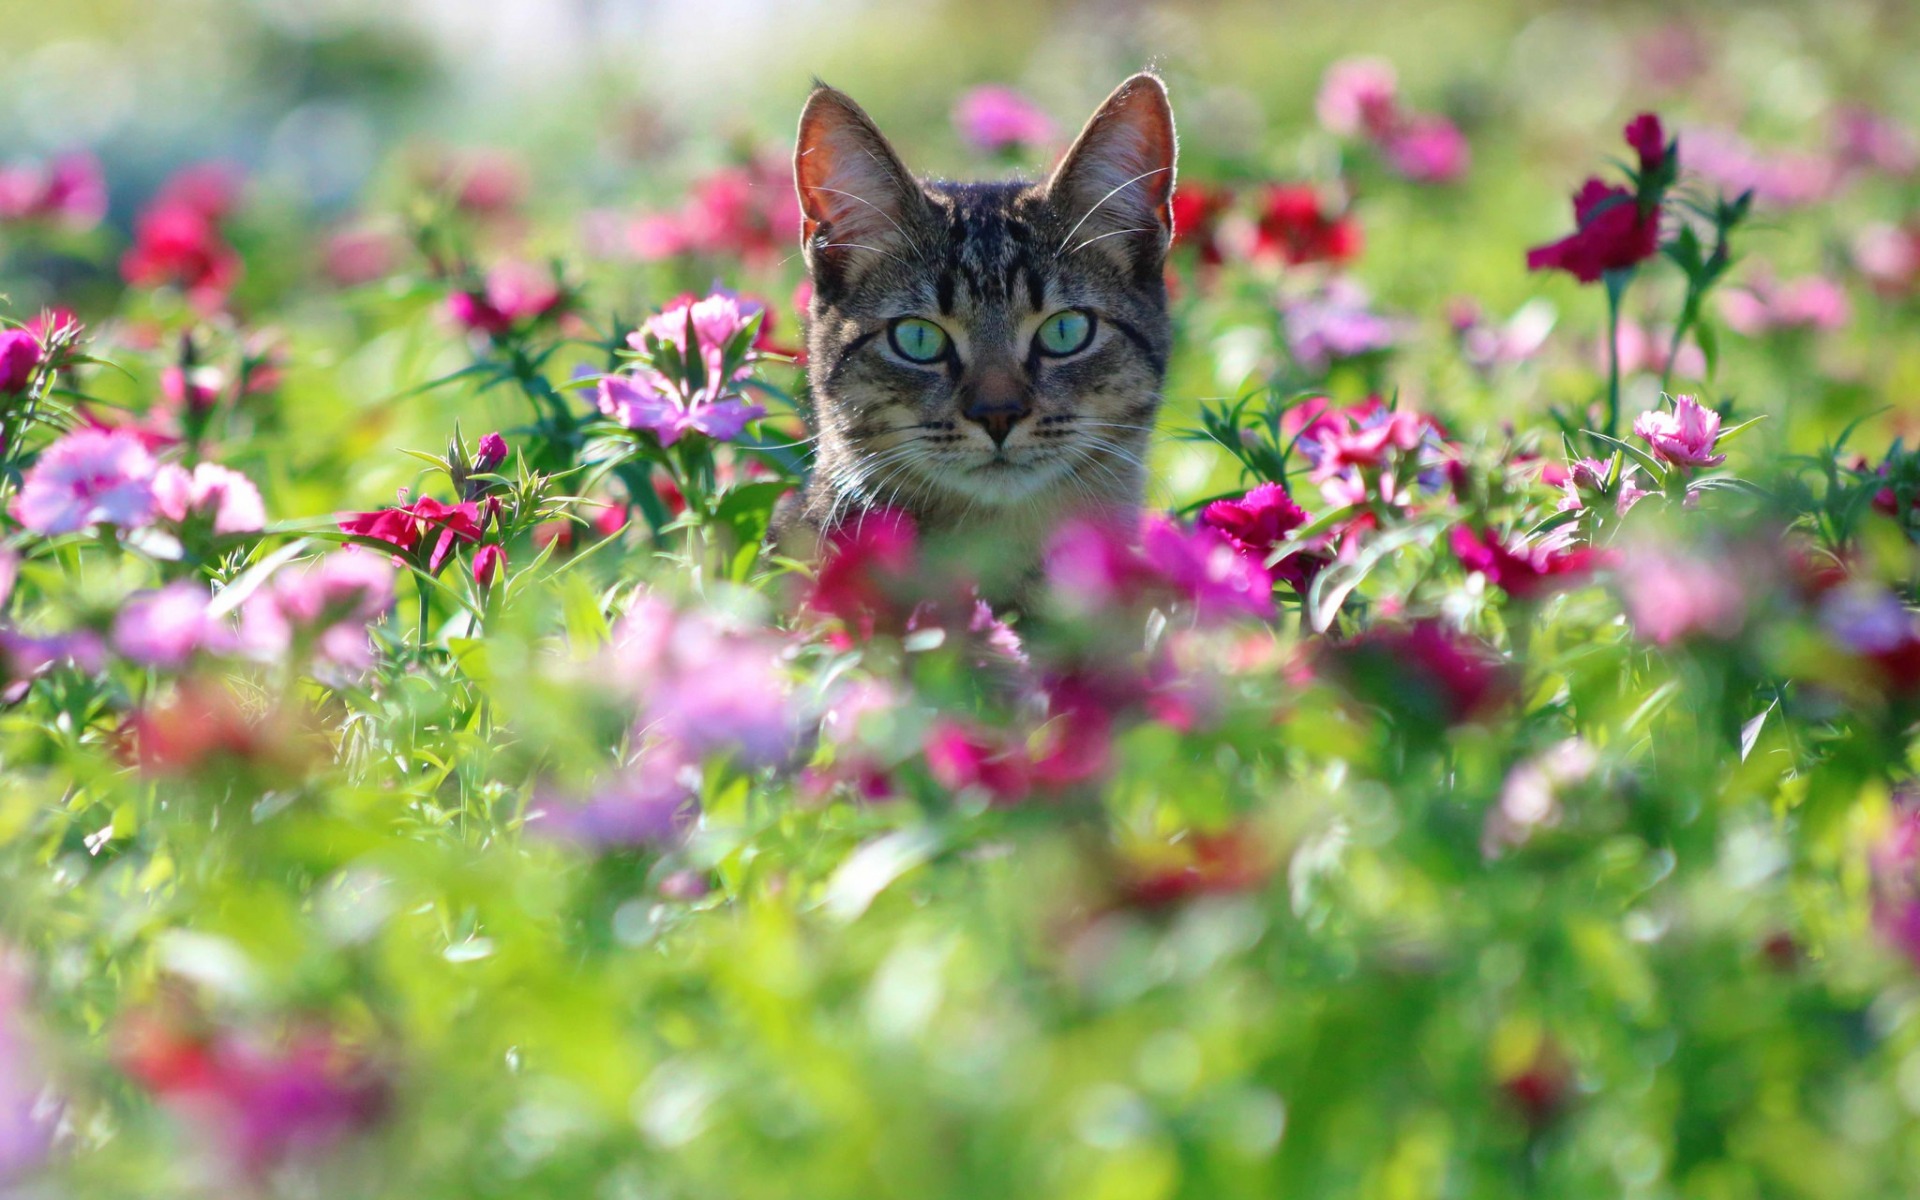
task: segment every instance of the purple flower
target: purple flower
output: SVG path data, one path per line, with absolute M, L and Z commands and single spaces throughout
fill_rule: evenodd
M 673 754 L 656 756 L 606 782 L 584 796 L 569 796 L 549 791 L 538 793 L 530 805 L 527 818 L 529 830 L 551 839 L 593 847 L 633 847 L 662 844 L 678 839 L 698 814 L 698 795 L 689 782 L 698 783 L 697 767 L 689 774 Z
M 1055 137 L 1054 123 L 1019 92 L 1001 85 L 984 85 L 970 90 L 961 97 L 953 112 L 954 126 L 963 140 L 979 151 L 990 153 L 1044 145 Z
M 669 446 L 689 432 L 699 433 L 718 441 L 729 441 L 738 436 L 748 422 L 766 414 L 764 406 L 737 398 L 715 399 L 682 396 L 671 381 L 652 368 L 641 367 L 632 376 L 610 376 L 600 382 L 598 405 L 601 412 L 626 428 L 653 432 L 663 446 Z
M 686 341 L 688 324 L 692 325 L 711 388 L 717 393 L 726 381 L 720 380 L 726 346 L 762 311 L 750 305 L 743 306 L 737 297 L 723 293 L 716 293 L 700 300 L 686 299 L 671 306 L 646 321 L 645 332 L 661 343 L 674 346 L 684 358 L 690 353 Z M 628 339 L 634 349 L 643 350 L 647 347 L 643 335 L 637 332 Z M 737 374 L 744 376 L 744 369 Z
M 1314 370 L 1324 370 L 1334 360 L 1390 349 L 1400 341 L 1405 331 L 1401 322 L 1373 312 L 1366 289 L 1348 278 L 1334 279 L 1316 293 L 1282 301 L 1283 328 L 1290 352 L 1298 362 Z
M 765 765 L 781 761 L 792 749 L 797 725 L 777 642 L 760 630 L 729 628 L 706 614 L 678 612 L 657 596 L 642 596 L 621 622 L 612 651 L 616 677 L 639 682 L 639 714 L 636 728 L 644 735 L 667 743 L 694 760 L 715 753 L 733 754 L 745 765 Z
M 153 482 L 158 466 L 136 435 L 124 430 L 83 429 L 63 437 L 47 449 L 26 475 L 10 509 L 15 519 L 32 532 L 49 535 L 73 532 L 99 523 L 130 529 L 142 527 L 152 520 L 155 504 Z
M 221 645 L 223 629 L 207 612 L 210 596 L 205 586 L 197 582 L 181 580 L 160 589 L 131 597 L 123 606 L 113 625 L 112 640 L 115 649 L 130 660 L 144 665 L 174 669 L 183 666 L 198 648 Z
M 311 644 L 317 658 L 324 664 L 351 671 L 367 669 L 373 660 L 366 627 L 390 610 L 394 599 L 394 568 L 387 557 L 350 546 L 297 569 L 283 569 L 242 603 L 238 646 L 248 655 L 270 661 L 281 657 L 297 644 Z

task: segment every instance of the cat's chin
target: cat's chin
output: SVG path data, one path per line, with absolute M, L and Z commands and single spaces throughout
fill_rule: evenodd
M 1068 472 L 1068 463 L 1063 457 L 1049 456 L 1037 461 L 1023 461 L 997 457 L 941 473 L 940 481 L 946 488 L 970 503 L 1008 505 L 1026 502 L 1059 482 Z

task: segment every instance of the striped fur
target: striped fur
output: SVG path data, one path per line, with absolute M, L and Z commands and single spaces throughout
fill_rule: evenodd
M 1029 573 L 1051 528 L 1072 515 L 1127 520 L 1141 503 L 1148 440 L 1158 408 L 1171 338 L 1162 270 L 1169 240 L 1174 150 L 1171 114 L 1158 79 L 1141 74 L 1116 89 L 1045 182 L 955 183 L 915 179 L 857 104 L 829 87 L 816 87 L 802 118 L 795 163 L 805 222 L 805 252 L 814 287 L 808 339 L 818 449 L 811 484 L 778 520 L 787 552 L 810 557 L 820 536 L 883 506 L 906 511 L 927 534 L 964 534 L 990 545 L 1006 579 Z M 932 320 L 949 335 L 951 351 L 942 361 L 921 365 L 902 356 L 888 330 L 905 317 Z M 1044 318 L 1063 310 L 1083 310 L 1094 324 L 1086 349 L 1061 358 L 1044 353 L 1035 336 Z M 982 412 L 1019 414 L 997 424 Z

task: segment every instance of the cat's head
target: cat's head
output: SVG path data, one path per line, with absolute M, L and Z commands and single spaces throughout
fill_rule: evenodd
M 1161 81 L 1144 73 L 1127 80 L 1101 106 L 1055 169 L 1043 182 L 960 184 L 916 179 L 858 104 L 833 88 L 816 87 L 801 117 L 795 163 L 806 260 L 814 284 L 808 346 L 821 450 L 817 469 L 853 504 L 893 504 L 916 511 L 1026 504 L 1051 491 L 1123 507 L 1139 503 L 1147 436 L 1157 410 L 1170 340 L 1163 271 L 1171 235 L 1176 133 Z

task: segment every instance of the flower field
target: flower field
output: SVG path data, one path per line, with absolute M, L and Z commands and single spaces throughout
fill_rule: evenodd
M 533 117 L 490 140 L 369 127 L 365 169 L 331 195 L 286 184 L 282 135 L 159 160 L 107 135 L 20 148 L 0 180 L 0 1197 L 677 1198 L 1894 1197 L 1920 1190 L 1920 286 L 1920 30 L 1901 4 L 1614 16 L 1517 3 L 1471 17 L 1511 71 L 1418 23 L 1372 42 L 1350 25 L 1286 52 L 1262 5 L 1130 21 L 1080 83 L 995 60 L 945 11 L 962 79 L 912 44 L 859 94 L 908 159 L 966 177 L 1043 171 L 1110 85 L 1154 55 L 1182 130 L 1167 283 L 1176 339 L 1139 522 L 1061 524 L 1018 605 L 994 602 L 995 512 L 964 539 L 930 538 L 886 498 L 801 560 L 768 533 L 810 467 L 806 300 L 790 135 L 805 89 L 753 94 L 754 121 L 708 124 L 634 101 L 579 118 L 595 137 L 545 143 Z

